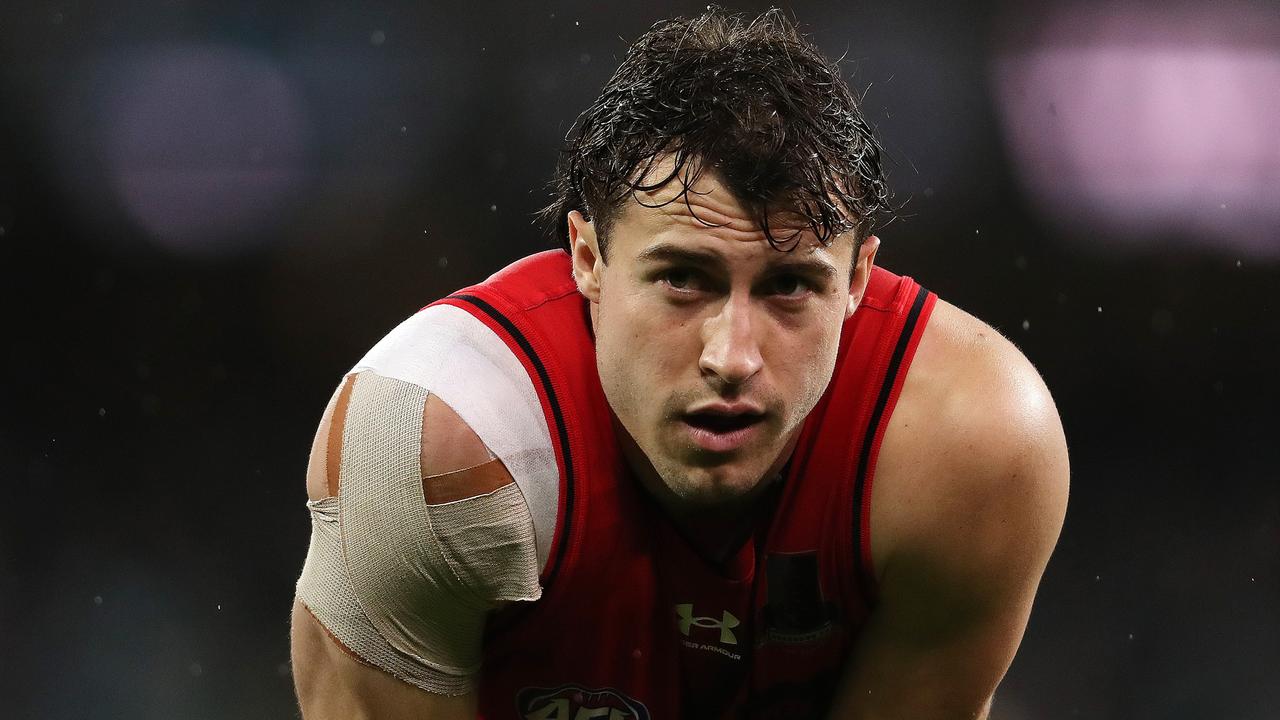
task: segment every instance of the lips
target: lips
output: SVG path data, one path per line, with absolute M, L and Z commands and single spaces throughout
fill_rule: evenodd
M 720 405 L 704 407 L 692 412 L 685 413 L 681 418 L 682 423 L 694 445 L 706 451 L 722 453 L 735 451 L 748 443 L 759 430 L 765 418 L 764 414 L 753 407 Z

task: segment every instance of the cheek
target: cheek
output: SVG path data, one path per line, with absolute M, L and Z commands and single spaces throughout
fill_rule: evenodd
M 596 330 L 597 362 L 606 396 L 618 417 L 633 433 L 638 429 L 628 422 L 640 416 L 660 413 L 666 400 L 683 376 L 684 361 L 682 354 L 683 333 L 679 324 L 673 323 L 640 299 L 625 296 L 611 297 L 606 294 L 601 299 Z
M 788 343 L 781 360 L 782 373 L 786 377 L 784 390 L 790 403 L 793 418 L 798 421 L 808 414 L 818 402 L 831 380 L 839 347 L 839 329 L 833 332 L 824 326 L 798 334 Z

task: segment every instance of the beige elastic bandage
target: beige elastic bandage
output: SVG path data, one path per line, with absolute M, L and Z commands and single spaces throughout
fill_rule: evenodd
M 534 525 L 521 490 L 499 467 L 499 459 L 465 470 L 424 478 L 421 469 L 421 437 L 427 389 L 366 370 L 355 374 L 343 430 L 338 496 L 307 503 L 312 513 L 312 542 L 297 589 L 299 598 L 340 644 L 362 660 L 427 691 L 453 695 L 474 691 L 482 653 L 481 643 L 486 613 L 504 601 L 536 600 L 540 595 Z M 454 482 L 467 472 L 465 485 Z

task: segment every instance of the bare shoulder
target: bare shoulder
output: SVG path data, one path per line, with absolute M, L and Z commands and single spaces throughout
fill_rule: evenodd
M 918 348 L 881 449 L 872 498 L 872 548 L 877 574 L 882 574 L 893 554 L 927 554 L 932 546 L 946 547 L 959 538 L 973 545 L 973 562 L 998 562 L 996 556 L 1008 543 L 1025 543 L 1026 548 L 1039 547 L 1042 552 L 1024 553 L 1016 557 L 1048 556 L 1060 530 L 1066 505 L 1069 473 L 1065 438 L 1052 396 L 1036 369 L 1016 346 L 984 322 L 946 302 L 938 301 Z
M 932 418 L 935 432 L 926 437 L 947 453 L 945 460 L 956 463 L 976 462 L 987 468 L 993 462 L 1007 463 L 1061 438 L 1061 426 L 1051 394 L 1033 365 L 1014 344 L 981 320 L 943 301 L 938 302 L 925 331 L 904 386 L 901 421 L 907 421 L 912 413 L 923 419 Z M 955 450 L 966 451 L 956 457 Z

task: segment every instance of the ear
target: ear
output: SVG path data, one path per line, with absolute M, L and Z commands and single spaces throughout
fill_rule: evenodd
M 865 293 L 874 264 L 874 259 L 880 243 L 879 237 L 872 235 L 866 238 L 859 247 L 857 260 L 852 273 L 848 303 L 845 314 L 847 319 L 853 315 L 860 303 Z
M 600 298 L 600 277 L 604 264 L 599 248 L 594 224 L 586 219 L 579 211 L 575 210 L 569 213 L 567 218 L 574 279 L 581 294 L 593 303 L 598 303 Z

